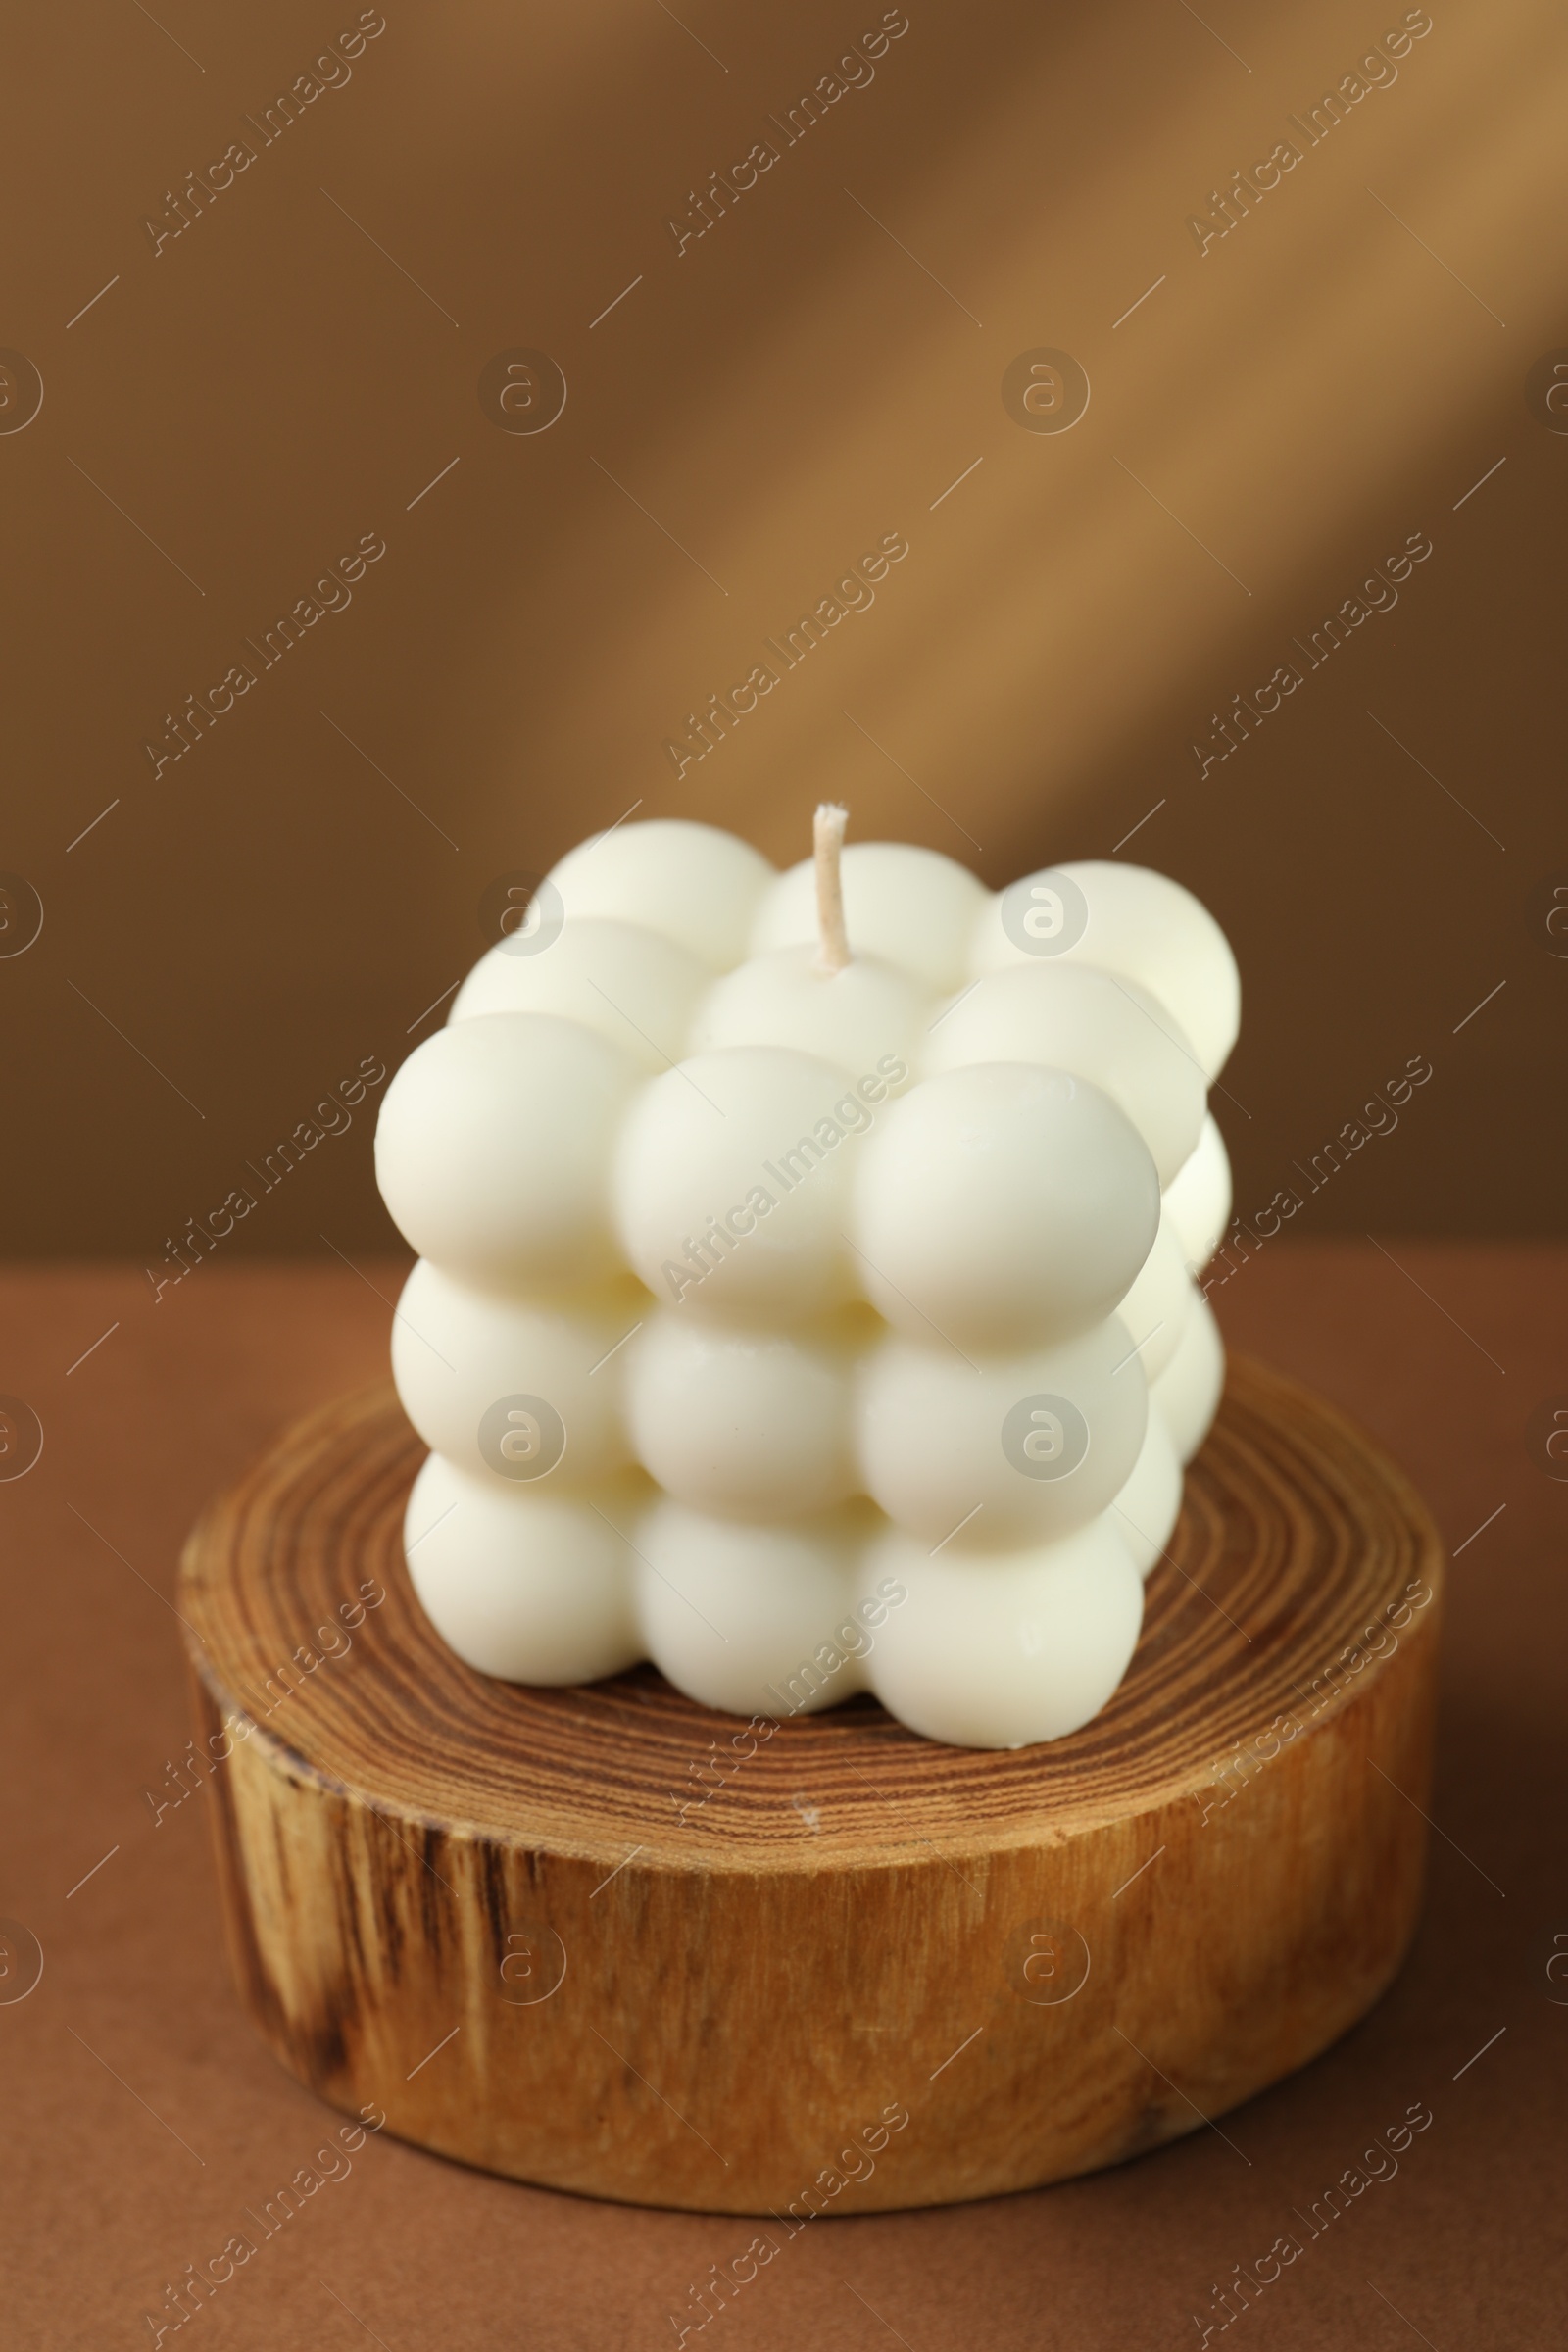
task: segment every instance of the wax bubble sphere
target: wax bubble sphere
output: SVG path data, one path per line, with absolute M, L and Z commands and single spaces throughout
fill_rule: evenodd
M 650 1660 L 698 1704 L 778 1722 L 868 1692 L 911 1731 L 954 1745 L 1009 1748 L 1066 1737 L 1110 1700 L 1139 1642 L 1145 1585 L 1180 1556 L 1183 1478 L 1220 1404 L 1225 1352 L 1199 1279 L 1230 1220 L 1230 1168 L 1206 1092 L 1236 1038 L 1240 1003 L 1235 961 L 1218 924 L 1180 884 L 1115 860 L 1045 867 L 997 894 L 937 852 L 896 843 L 843 844 L 844 810 L 820 808 L 814 857 L 781 873 L 737 837 L 686 820 L 622 821 L 583 843 L 524 892 L 509 877 L 502 934 L 457 991 L 446 1025 L 415 1050 L 387 1089 L 376 1138 L 376 1174 L 388 1210 L 418 1257 L 393 1318 L 393 1372 L 407 1414 L 431 1451 L 409 1498 L 404 1537 L 413 1590 L 439 1637 L 474 1671 L 520 1683 L 572 1686 Z
M 1086 861 L 1044 870 L 1016 881 L 990 903 L 980 917 L 973 948 L 973 969 L 983 973 L 1044 962 L 1080 962 L 1141 986 L 1163 1006 L 1212 1081 L 1236 1041 L 1240 1019 L 1240 980 L 1234 956 L 1220 927 L 1198 900 L 1178 883 L 1148 869 L 1103 861 Z
M 1149 1150 L 1125 1114 L 1101 1089 L 1059 1070 L 999 1060 L 931 1077 L 891 1108 L 864 1142 L 855 1193 L 853 1240 L 868 1298 L 891 1323 L 910 1336 L 963 1350 L 1005 1350 L 1074 1336 L 1109 1315 L 1134 1282 L 1153 1243 L 1159 1220 L 1159 1183 Z

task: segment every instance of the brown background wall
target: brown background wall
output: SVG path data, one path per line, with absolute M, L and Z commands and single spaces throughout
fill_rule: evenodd
M 13 17 L 10 67 L 25 92 L 0 155 L 12 261 L 0 336 L 41 373 L 43 408 L 0 444 L 10 552 L 1 862 L 40 895 L 43 931 L 1 964 L 12 1251 L 127 1251 L 150 1265 L 367 1056 L 394 1067 L 483 945 L 479 906 L 494 876 L 538 867 L 631 806 L 733 825 L 783 862 L 804 853 L 813 801 L 842 794 L 860 838 L 891 833 L 965 857 L 993 885 L 1049 858 L 1123 851 L 1198 889 L 1232 934 L 1248 989 L 1245 1034 L 1218 1100 L 1247 1212 L 1414 1054 L 1435 1070 L 1399 1121 L 1310 1201 L 1302 1227 L 1523 1233 L 1561 1225 L 1562 990 L 1544 915 L 1560 869 L 1561 529 L 1568 451 L 1527 379 L 1567 339 L 1563 31 L 1547 0 L 1432 9 L 1432 30 L 1314 147 L 1288 128 L 1403 12 L 1347 0 L 1299 11 L 1122 5 L 1099 12 L 908 4 L 908 29 L 796 145 L 768 128 L 882 14 L 835 0 L 765 10 L 731 1 L 404 10 L 270 145 L 246 126 L 357 19 L 354 7 L 170 4 L 159 16 L 37 8 Z M 677 779 L 662 741 L 889 530 L 910 554 L 732 739 Z M 390 1238 L 369 1179 L 370 1101 L 240 1226 L 225 1250 L 363 1250 Z M 142 749 L 366 533 L 386 553 L 177 764 Z M 1070 433 L 1024 431 L 999 389 L 1013 358 L 1043 346 L 1075 356 L 1093 398 Z M 519 346 L 551 354 L 569 395 L 548 432 L 502 431 L 477 393 L 487 362 Z M 1415 533 L 1433 553 L 1317 670 L 1292 649 Z M 1285 137 L 1303 159 L 1233 232 L 1200 254 L 1185 219 Z M 710 232 L 678 253 L 666 220 L 763 137 L 780 159 Z M 1213 712 L 1294 661 L 1304 682 L 1232 758 L 1199 774 Z M 256 160 L 157 254 L 143 220 L 240 138 Z M 28 376 L 14 367 L 0 424 L 25 414 Z

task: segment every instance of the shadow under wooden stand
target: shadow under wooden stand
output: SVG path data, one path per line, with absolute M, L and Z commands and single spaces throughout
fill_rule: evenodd
M 594 1687 L 545 1691 L 481 1678 L 441 1645 L 414 1599 L 401 1553 L 401 1513 L 422 1451 L 385 1385 L 301 1422 L 205 1517 L 186 1549 L 182 1596 L 235 1965 L 248 2006 L 280 2060 L 334 2107 L 381 2106 L 397 2135 L 529 2182 L 647 2204 L 781 2217 L 953 2202 L 1047 2182 L 1113 2163 L 1194 2130 L 1307 2061 L 1362 2016 L 1396 1974 L 1417 1921 L 1424 1855 L 1443 1556 L 1427 1516 L 1402 1477 L 1338 1413 L 1256 1364 L 1233 1360 L 1223 1410 L 1189 1477 L 1180 1528 L 1152 1577 L 1136 1659 L 1108 1708 L 1057 1743 L 1003 1754 L 947 1748 L 909 1735 L 870 1701 L 755 1731 L 684 1699 L 650 1667 Z

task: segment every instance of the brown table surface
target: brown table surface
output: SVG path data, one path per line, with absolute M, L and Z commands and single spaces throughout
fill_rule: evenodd
M 1568 1985 L 1547 1976 L 1554 1934 L 1568 1953 L 1564 1838 L 1564 1555 L 1568 1494 L 1531 1456 L 1526 1424 L 1568 1384 L 1561 1340 L 1568 1251 L 1541 1247 L 1277 1243 L 1216 1295 L 1229 1339 L 1309 1382 L 1356 1415 L 1415 1476 L 1454 1552 L 1427 1913 L 1407 1968 L 1373 2015 L 1318 2062 L 1206 2131 L 1110 2172 L 1046 2190 L 945 2211 L 826 2222 L 796 2239 L 692 2345 L 877 2348 L 1169 2347 L 1200 2342 L 1214 2287 L 1293 2230 L 1305 2249 L 1238 2324 L 1253 2347 L 1530 2346 L 1564 2340 Z M 157 1303 L 137 1269 L 14 1269 L 1 1279 L 0 1388 L 31 1404 L 46 1430 L 37 1467 L 0 1490 L 6 1602 L 5 1792 L 0 1913 L 30 1929 L 45 1956 L 35 1990 L 0 2007 L 2 2341 L 9 2349 L 147 2344 L 168 2284 L 212 2256 L 324 2142 L 337 2122 L 273 2063 L 240 2012 L 221 1945 L 203 1796 L 154 1821 L 147 1798 L 186 1740 L 186 1697 L 172 1601 L 177 1546 L 200 1504 L 290 1417 L 375 1374 L 386 1359 L 393 1268 L 207 1266 Z M 749 2241 L 747 2223 L 602 2205 L 501 2181 L 386 2139 L 372 2139 L 203 2308 L 206 2346 L 459 2348 L 670 2346 L 691 2286 Z M 1295 2219 L 1417 2101 L 1433 2125 L 1314 2241 Z

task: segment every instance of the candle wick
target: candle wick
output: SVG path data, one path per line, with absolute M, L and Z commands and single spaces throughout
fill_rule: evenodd
M 845 923 L 841 866 L 841 854 L 849 812 L 844 806 L 822 803 L 815 810 L 813 832 L 816 901 L 819 938 L 815 968 L 826 975 L 844 970 L 852 960 Z

